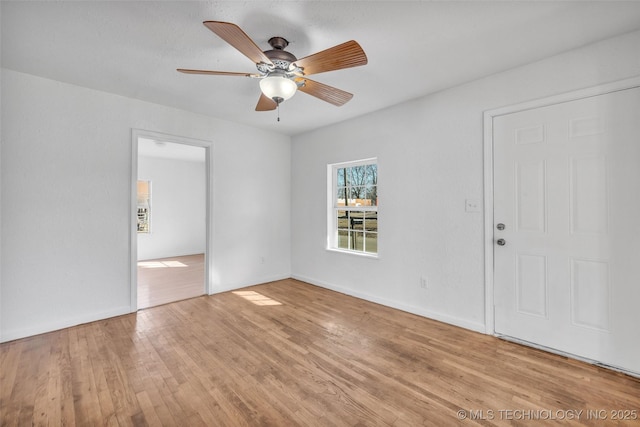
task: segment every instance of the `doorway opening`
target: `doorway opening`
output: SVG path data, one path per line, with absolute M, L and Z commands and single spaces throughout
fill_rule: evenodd
M 210 180 L 210 164 L 211 146 L 209 142 L 146 131 L 134 130 L 132 136 L 132 207 L 131 248 L 131 312 L 209 293 L 210 262 L 209 251 L 211 239 L 210 214 L 211 189 Z

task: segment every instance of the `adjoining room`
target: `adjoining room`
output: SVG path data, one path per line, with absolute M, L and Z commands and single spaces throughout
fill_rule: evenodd
M 138 309 L 150 307 L 206 294 L 205 261 L 207 229 L 206 225 L 207 179 L 206 148 L 172 142 L 152 140 L 140 137 L 138 141 L 137 196 L 137 293 Z

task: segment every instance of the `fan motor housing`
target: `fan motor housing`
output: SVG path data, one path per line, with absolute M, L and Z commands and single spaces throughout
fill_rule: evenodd
M 269 39 L 269 44 L 274 48 L 270 50 L 264 51 L 264 54 L 271 60 L 275 67 L 280 69 L 287 70 L 290 64 L 296 61 L 298 59 L 292 54 L 284 50 L 288 45 L 290 43 L 283 37 L 276 36 Z

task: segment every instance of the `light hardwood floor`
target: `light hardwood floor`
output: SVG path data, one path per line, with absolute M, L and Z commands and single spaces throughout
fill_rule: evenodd
M 149 260 L 139 261 L 137 269 L 138 277 L 138 290 L 137 294 L 138 304 L 138 309 L 142 309 L 199 296 L 204 294 L 205 271 L 204 266 L 204 254 L 191 255 Z
M 339 294 L 294 280 L 284 280 L 231 292 L 195 298 L 0 345 L 1 418 L 3 426 L 58 425 L 280 426 L 469 425 L 518 424 L 523 418 L 542 417 L 540 421 L 519 423 L 532 425 L 616 425 L 615 415 L 632 417 L 640 410 L 640 380 L 625 375 Z M 624 426 L 639 425 L 637 419 L 619 423 Z

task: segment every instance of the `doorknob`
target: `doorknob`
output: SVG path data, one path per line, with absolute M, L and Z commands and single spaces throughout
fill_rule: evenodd
M 501 239 L 503 238 L 499 239 L 495 242 L 500 246 L 504 246 L 506 243 L 505 239 Z

